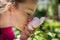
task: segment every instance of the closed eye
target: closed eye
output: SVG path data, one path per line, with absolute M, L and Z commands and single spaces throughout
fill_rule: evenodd
M 32 14 L 28 13 L 26 14 L 29 16 Z
M 28 8 L 26 11 L 27 15 L 32 15 L 33 11 L 33 9 Z

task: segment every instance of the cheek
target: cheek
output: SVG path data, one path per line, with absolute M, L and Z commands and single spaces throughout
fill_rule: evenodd
M 27 22 L 27 15 L 22 13 L 21 12 L 19 19 L 20 17 L 19 22 L 20 20 L 20 24 L 26 24 Z
M 24 28 L 27 23 L 27 18 L 26 14 L 25 14 L 22 12 L 18 13 L 13 13 L 11 19 L 12 17 L 12 24 L 18 29 L 22 31 L 23 29 L 24 31 Z

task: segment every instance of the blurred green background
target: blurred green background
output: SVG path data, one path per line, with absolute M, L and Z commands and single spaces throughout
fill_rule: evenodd
M 41 25 L 39 29 L 34 32 L 28 39 L 29 40 L 60 40 L 60 22 L 58 14 L 58 0 L 45 0 L 46 1 L 43 0 L 44 1 L 41 0 L 39 0 L 37 7 L 37 8 L 34 15 L 32 16 L 37 17 L 39 17 L 37 18 L 43 17 L 43 16 L 47 18 L 47 20 Z M 13 28 L 14 31 L 17 37 L 20 35 L 19 29 L 18 31 L 16 28 Z M 41 3 L 40 4 L 41 1 L 43 2 Z M 45 2 L 44 4 L 43 1 Z

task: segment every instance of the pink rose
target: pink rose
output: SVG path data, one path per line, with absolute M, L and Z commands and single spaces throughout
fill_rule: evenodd
M 45 18 L 46 17 L 41 17 L 40 19 L 36 17 L 34 17 L 32 21 L 29 22 L 28 27 L 30 30 L 34 30 L 34 28 L 37 28 L 37 25 L 40 25 L 44 22 Z

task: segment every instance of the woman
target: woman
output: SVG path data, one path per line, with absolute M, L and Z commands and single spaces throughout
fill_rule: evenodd
M 30 36 L 31 30 L 29 30 L 27 26 L 28 22 L 33 18 L 31 18 L 32 16 L 30 15 L 33 15 L 33 12 L 35 8 L 37 1 L 38 0 L 2 0 L 4 1 L 0 0 L 0 33 L 1 31 L 0 36 L 0 40 L 13 40 L 15 38 L 12 28 L 13 26 L 22 31 L 22 33 L 20 34 L 22 34 L 20 39 L 23 40 L 28 40 L 26 39 Z M 27 31 L 27 35 L 26 33 Z

